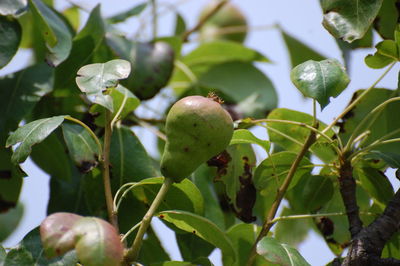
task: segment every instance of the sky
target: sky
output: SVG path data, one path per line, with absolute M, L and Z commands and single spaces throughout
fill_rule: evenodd
M 262 30 L 254 30 L 250 32 L 245 44 L 265 55 L 274 63 L 270 64 L 258 64 L 257 66 L 264 71 L 274 84 L 279 98 L 279 106 L 309 113 L 312 111 L 312 102 L 302 97 L 290 80 L 290 60 L 280 33 L 277 29 L 269 27 L 278 23 L 287 32 L 329 58 L 335 58 L 342 62 L 341 54 L 334 40 L 321 24 L 322 20 L 322 14 L 318 0 L 298 1 L 289 0 L 271 1 L 249 0 L 232 0 L 243 12 L 247 17 L 251 28 L 266 28 Z M 16 231 L 3 245 L 12 246 L 19 242 L 26 233 L 38 225 L 44 219 L 49 195 L 48 176 L 35 167 L 29 159 L 22 167 L 29 174 L 25 179 L 20 199 L 25 205 L 24 217 Z M 349 69 L 351 81 L 347 89 L 321 112 L 319 109 L 316 116 L 325 123 L 329 123 L 345 108 L 355 90 L 367 88 L 382 74 L 384 70 L 371 70 L 365 64 L 363 59 L 368 53 L 373 53 L 375 49 L 365 49 L 354 52 Z M 159 22 L 159 32 L 161 36 L 170 35 L 173 29 L 175 16 L 170 7 L 175 7 L 185 19 L 189 27 L 195 25 L 201 8 L 209 1 L 203 0 L 170 0 L 168 1 L 158 1 L 160 9 Z M 299 251 L 311 265 L 323 265 L 333 259 L 333 255 L 318 235 L 312 232 L 304 243 L 300 246 Z M 80 5 L 90 10 L 98 3 L 102 4 L 102 16 L 110 16 L 144 1 L 111 0 L 113 1 L 75 0 Z M 30 51 L 20 51 L 8 66 L 0 70 L 0 76 L 21 69 L 29 63 Z M 161 222 L 155 221 L 156 227 L 173 259 L 181 259 L 176 250 L 176 243 L 169 241 L 174 235 L 166 230 Z M 146 130 L 135 131 L 143 142 L 151 155 L 155 156 L 155 137 Z M 398 64 L 382 81 L 378 86 L 393 89 L 397 87 L 397 74 L 399 70 Z M 138 30 L 137 18 L 133 18 L 121 24 L 121 29 L 131 36 Z M 69 3 L 65 0 L 55 0 L 57 10 L 65 8 Z M 263 138 L 267 137 L 264 128 L 253 131 L 257 136 Z M 219 252 L 214 252 L 212 258 L 215 265 L 220 265 L 218 261 L 220 256 Z M 148 40 L 150 36 L 150 30 L 141 36 L 141 40 Z M 151 100 L 150 104 L 159 104 L 159 99 Z M 394 187 L 400 186 L 395 179 Z M 83 11 L 83 19 L 88 16 Z M 140 17 L 146 17 L 147 12 Z M 378 42 L 377 35 L 374 41 Z

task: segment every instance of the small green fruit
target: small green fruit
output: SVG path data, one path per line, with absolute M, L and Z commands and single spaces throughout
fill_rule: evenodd
M 171 76 L 174 65 L 174 51 L 168 43 L 159 41 L 161 42 L 149 43 L 136 43 L 134 49 L 132 49 L 130 57 L 132 71 L 130 77 L 122 83 L 137 96 L 140 100 L 146 100 L 155 96 L 168 82 Z
M 242 43 L 245 39 L 247 34 L 247 22 L 245 17 L 237 7 L 232 4 L 227 3 L 204 24 L 200 31 L 200 39 L 204 41 L 225 40 L 233 41 Z M 213 9 L 217 2 L 215 2 L 205 7 L 200 16 L 200 19 L 212 9 Z M 241 28 L 242 31 L 238 32 L 228 32 L 224 33 L 223 30 L 225 28 L 232 28 L 234 27 L 238 29 Z
M 173 179 L 175 182 L 179 182 L 186 178 L 202 164 L 214 156 L 222 152 L 229 144 L 233 134 L 233 123 L 232 119 L 226 110 L 224 110 L 220 104 L 212 99 L 200 96 L 189 96 L 180 100 L 174 104 L 167 115 L 166 128 L 167 141 L 161 161 L 161 172 L 165 177 Z

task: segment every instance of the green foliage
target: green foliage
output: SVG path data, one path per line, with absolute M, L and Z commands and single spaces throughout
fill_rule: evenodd
M 342 39 L 350 43 L 355 40 L 362 38 L 367 31 L 375 17 L 376 17 L 384 0 L 373 1 L 373 2 L 366 0 L 349 0 L 351 1 L 343 0 L 322 0 L 321 5 L 324 12 L 324 16 L 323 25 L 334 37 Z
M 368 89 L 356 91 L 349 105 L 331 121 L 320 121 L 316 101 L 323 109 L 347 88 L 350 79 L 342 64 L 319 53 L 315 41 L 294 37 L 300 35 L 275 25 L 269 28 L 282 36 L 292 68 L 291 74 L 286 75 L 303 95 L 314 100 L 313 112 L 305 113 L 286 108 L 279 108 L 276 88 L 285 89 L 268 76 L 270 58 L 242 41 L 259 26 L 248 25 L 249 15 L 226 1 L 221 1 L 206 8 L 193 28 L 186 20 L 185 14 L 173 6 L 163 9 L 154 1 L 138 3 L 104 19 L 99 5 L 88 11 L 88 19 L 81 15 L 82 7 L 71 5 L 62 11 L 56 10 L 52 0 L 3 0 L 0 4 L 0 68 L 6 72 L 9 63 L 21 49 L 29 49 L 33 58 L 17 72 L 0 77 L 0 242 L 12 235 L 25 211 L 19 197 L 25 174 L 20 166 L 28 157 L 51 178 L 47 217 L 38 228 L 27 234 L 18 246 L 11 248 L 0 246 L 0 265 L 74 265 L 78 262 L 87 265 L 213 265 L 208 257 L 216 248 L 222 251 L 222 265 L 309 265 L 296 249 L 306 238 L 309 230 L 316 230 L 335 256 L 343 260 L 343 250 L 354 242 L 348 228 L 355 228 L 350 217 L 356 210 L 365 227 L 373 223 L 380 214 L 395 215 L 386 209 L 397 200 L 393 182 L 386 174 L 388 167 L 400 169 L 400 131 L 398 90 L 377 88 L 377 84 L 400 59 L 400 35 L 396 0 L 322 0 L 323 25 L 332 35 L 342 53 L 345 67 L 351 66 L 355 49 L 376 47 L 375 53 L 369 55 L 361 49 L 368 67 L 378 69 L 391 65 Z M 165 223 L 174 233 L 183 261 L 172 261 L 151 224 L 153 215 Z M 399 234 L 392 234 L 387 240 L 381 256 L 394 258 L 399 256 Z M 158 35 L 158 15 L 171 12 L 174 24 L 170 34 Z M 147 142 L 149 132 L 155 133 L 159 139 L 160 154 L 149 153 Z M 137 32 L 121 32 L 121 24 L 127 24 L 136 21 L 140 27 Z M 183 106 L 179 105 L 188 99 L 202 99 Z M 259 129 L 269 136 L 261 138 L 255 130 Z M 356 201 L 358 208 L 349 209 L 351 201 Z M 148 27 L 152 28 L 151 39 L 145 34 Z M 269 47 L 271 56 L 279 50 L 275 47 Z M 285 91 L 281 97 L 291 97 L 291 91 Z M 374 40 L 378 34 L 383 40 Z
M 266 260 L 279 265 L 298 265 L 302 266 L 305 265 L 309 265 L 297 250 L 285 244 L 281 244 L 274 239 L 269 237 L 264 237 L 257 245 L 257 253 L 265 258 Z
M 312 98 L 316 100 L 320 103 L 322 109 L 330 103 L 330 97 L 336 97 L 345 89 L 350 81 L 343 66 L 335 59 L 327 59 L 319 62 L 310 60 L 295 67 L 291 72 L 291 79 L 295 86 L 302 92 L 304 96 Z

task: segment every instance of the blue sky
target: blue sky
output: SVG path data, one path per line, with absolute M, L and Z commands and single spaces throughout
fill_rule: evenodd
M 312 47 L 319 52 L 329 58 L 335 58 L 342 62 L 341 54 L 333 38 L 321 25 L 322 15 L 318 0 L 300 1 L 287 0 L 273 1 L 248 0 L 244 1 L 232 0 L 243 12 L 248 18 L 250 27 L 267 26 L 278 24 L 287 32 Z M 270 64 L 261 64 L 257 65 L 269 76 L 276 88 L 279 98 L 279 107 L 284 107 L 310 113 L 312 109 L 311 101 L 304 99 L 289 80 L 290 63 L 287 51 L 278 29 L 269 28 L 269 29 L 251 31 L 248 36 L 246 44 L 264 54 L 274 62 Z M 3 244 L 10 246 L 15 244 L 30 230 L 38 225 L 45 218 L 46 206 L 49 192 L 48 185 L 48 177 L 37 169 L 31 162 L 27 161 L 23 166 L 29 176 L 25 178 L 21 199 L 26 208 L 23 219 L 17 231 Z M 327 107 L 322 112 L 318 111 L 318 117 L 324 122 L 328 123 L 344 109 L 355 90 L 369 87 L 381 74 L 384 70 L 372 70 L 365 65 L 363 59 L 368 53 L 372 53 L 373 49 L 364 49 L 355 52 L 349 69 L 351 81 L 348 88 Z M 161 36 L 167 36 L 172 32 L 174 24 L 174 13 L 169 11 L 168 6 L 175 6 L 185 19 L 189 27 L 194 25 L 201 9 L 208 1 L 202 0 L 170 0 L 168 1 L 158 1 L 161 11 L 159 18 L 159 32 Z M 322 265 L 331 260 L 333 256 L 324 243 L 315 233 L 311 233 L 305 244 L 300 246 L 301 253 L 311 265 Z M 144 1 L 111 0 L 113 1 L 74 0 L 79 4 L 90 10 L 98 3 L 102 3 L 102 14 L 108 17 Z M 0 76 L 22 68 L 29 63 L 29 51 L 20 51 L 8 66 L 0 70 Z M 393 89 L 397 87 L 397 74 L 400 66 L 396 66 L 378 86 Z M 155 154 L 155 137 L 146 130 L 137 131 L 151 154 Z M 137 19 L 133 18 L 121 24 L 121 29 L 132 37 L 138 28 Z M 168 241 L 167 246 L 174 259 L 179 259 L 176 249 L 176 245 Z M 160 225 L 157 230 L 163 237 L 164 241 L 171 239 L 171 235 Z M 68 2 L 64 0 L 55 0 L 57 9 L 68 6 Z M 255 135 L 266 138 L 266 133 L 262 129 L 255 131 Z M 140 36 L 143 41 L 150 38 L 150 29 Z M 218 259 L 218 252 L 212 257 L 215 263 Z M 150 13 L 145 13 L 140 17 L 143 18 Z M 393 184 L 398 187 L 397 179 Z M 87 16 L 83 11 L 83 18 Z M 379 38 L 375 38 L 376 43 Z

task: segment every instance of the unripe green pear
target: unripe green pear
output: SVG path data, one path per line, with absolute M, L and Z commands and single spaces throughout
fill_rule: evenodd
M 186 178 L 202 164 L 214 156 L 222 152 L 229 144 L 233 134 L 233 121 L 227 111 L 223 109 L 219 102 L 217 102 L 212 99 L 200 96 L 189 96 L 180 100 L 174 104 L 167 115 L 166 128 L 167 141 L 161 161 L 161 172 L 165 177 L 173 179 L 175 182 L 179 182 Z
M 215 14 L 209 18 L 200 30 L 200 39 L 204 41 L 225 40 L 233 41 L 243 43 L 246 37 L 247 33 L 247 22 L 246 18 L 238 8 L 234 5 L 230 3 L 226 3 L 220 10 L 218 10 Z M 214 8 L 219 2 L 215 1 L 208 5 L 207 5 L 201 13 L 199 20 L 200 20 Z M 238 29 L 241 28 L 241 30 L 237 32 L 224 32 L 224 28 L 228 29 L 233 27 Z

